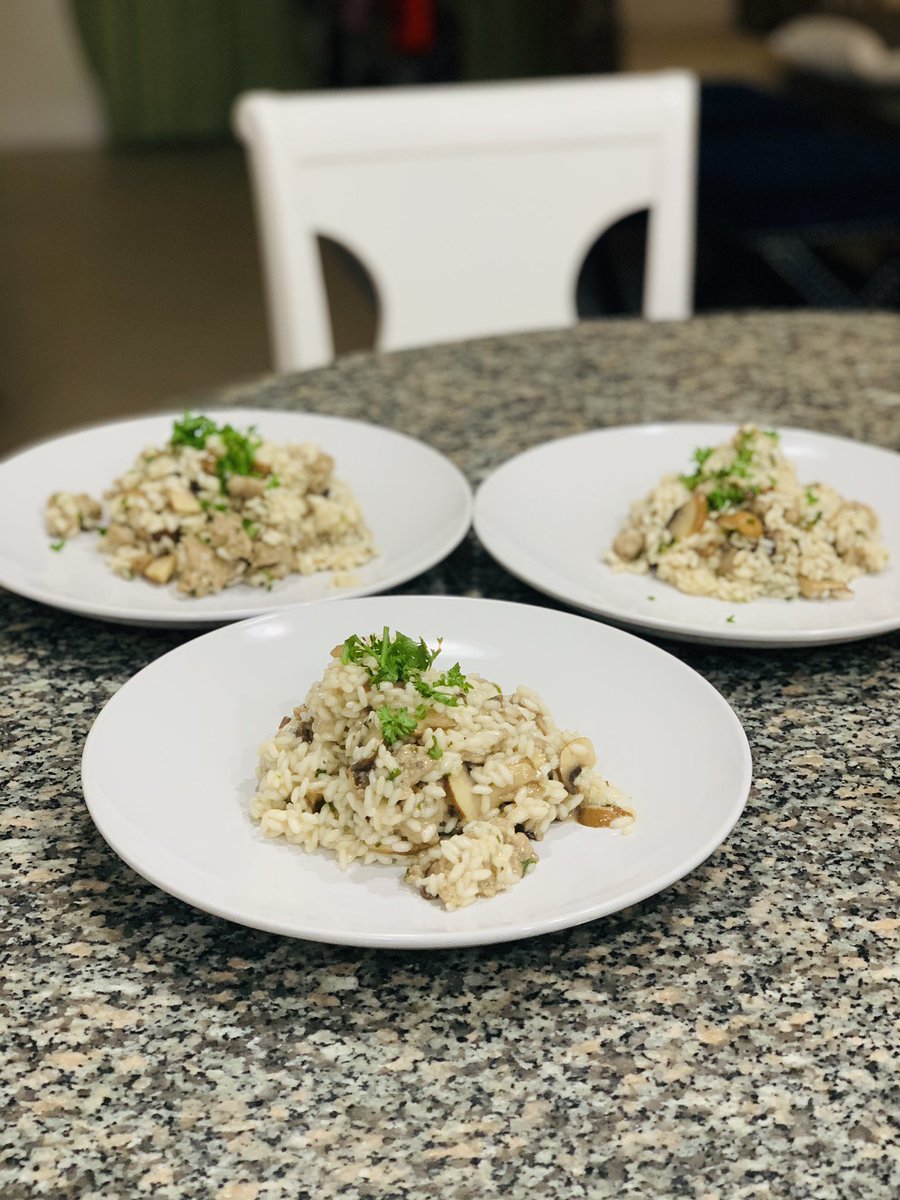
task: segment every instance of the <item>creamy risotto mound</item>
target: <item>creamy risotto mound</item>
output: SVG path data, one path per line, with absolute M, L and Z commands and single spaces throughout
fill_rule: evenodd
M 780 449 L 778 433 L 747 424 L 739 428 L 731 440 L 716 447 L 696 449 L 691 473 L 666 475 L 649 494 L 635 504 L 605 557 L 613 569 L 653 574 L 686 593 L 742 602 L 760 597 L 822 599 L 842 599 L 852 595 L 850 583 L 864 574 L 880 571 L 887 564 L 888 552 L 879 537 L 879 517 L 867 504 L 843 497 L 825 482 L 800 483 L 795 469 Z
M 334 478 L 334 459 L 313 444 L 279 445 L 261 439 L 252 428 L 243 433 L 226 424 L 220 427 L 207 417 L 185 414 L 164 446 L 147 448 L 104 495 L 105 505 L 87 494 L 55 493 L 47 502 L 44 522 L 57 547 L 81 531 L 98 531 L 100 548 L 114 572 L 128 579 L 141 578 L 156 584 L 174 583 L 187 596 L 202 597 L 239 583 L 268 587 L 291 573 L 308 574 L 324 569 L 345 573 L 375 557 L 372 540 L 354 496 L 346 484 Z M 335 583 L 351 581 L 336 575 Z
M 442 672 L 433 665 L 441 650 L 386 628 L 381 635 L 352 636 L 335 649 L 322 677 L 259 751 L 258 787 L 249 811 L 267 836 L 282 838 L 311 852 L 321 848 L 334 853 L 343 868 L 352 863 L 405 863 L 405 879 L 427 899 L 439 900 L 451 911 L 508 889 L 538 865 L 537 844 L 554 822 L 575 819 L 587 826 L 625 829 L 634 818 L 628 802 L 597 770 L 593 744 L 577 732 L 560 730 L 540 697 L 523 686 L 506 695 L 498 684 L 474 674 L 464 675 L 457 664 Z

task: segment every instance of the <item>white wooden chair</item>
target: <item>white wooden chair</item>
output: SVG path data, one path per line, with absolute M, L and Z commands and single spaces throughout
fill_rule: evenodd
M 334 358 L 317 234 L 344 244 L 371 272 L 379 300 L 378 348 L 390 350 L 493 334 L 568 326 L 576 322 L 575 293 L 579 270 L 590 247 L 605 228 L 634 211 L 650 209 L 643 312 L 649 320 L 680 319 L 690 316 L 693 271 L 697 80 L 687 72 L 663 72 L 658 74 L 308 94 L 246 93 L 236 104 L 235 126 L 247 149 L 254 187 L 276 369 L 284 371 L 322 366 Z

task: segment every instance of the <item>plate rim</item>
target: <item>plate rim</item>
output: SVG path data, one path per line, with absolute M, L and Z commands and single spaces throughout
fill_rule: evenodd
M 122 694 L 149 672 L 203 638 L 240 636 L 236 631 L 284 619 L 293 612 L 299 619 L 316 611 L 309 605 L 295 605 L 211 630 L 166 652 L 136 672 L 108 699 L 95 718 L 85 740 L 80 763 L 80 781 L 84 800 L 93 824 L 109 847 L 123 862 L 153 886 L 196 909 L 232 923 L 299 940 L 372 949 L 433 950 L 508 943 L 576 927 L 623 910 L 664 891 L 696 869 L 724 843 L 745 811 L 753 780 L 753 758 L 748 735 L 732 705 L 707 678 L 676 655 L 628 631 L 594 621 L 589 617 L 531 604 L 485 598 L 419 594 L 394 597 L 354 597 L 336 603 L 355 603 L 390 599 L 410 606 L 435 601 L 514 614 L 522 611 L 591 627 L 596 635 L 633 642 L 653 658 L 661 658 L 711 692 L 733 730 L 740 761 L 740 778 L 722 819 L 718 821 L 713 832 L 684 859 L 652 881 L 628 891 L 610 901 L 584 907 L 574 916 L 565 914 L 545 920 L 524 922 L 497 932 L 489 928 L 440 932 L 328 933 L 295 921 L 290 928 L 276 920 L 248 918 L 225 905 L 212 904 L 192 894 L 191 889 L 174 886 L 146 869 L 129 851 L 117 844 L 103 820 L 104 797 L 92 797 L 89 777 L 96 748 L 103 734 L 104 714 L 121 702 Z
M 391 427 L 360 419 L 302 410 L 207 404 L 195 408 L 240 421 L 245 414 L 321 420 L 338 428 L 352 426 L 362 431 L 369 429 L 413 445 L 441 464 L 459 495 L 460 509 L 451 532 L 438 549 L 421 559 L 413 570 L 404 569 L 385 576 L 374 585 L 365 584 L 340 590 L 334 597 L 318 597 L 308 600 L 274 601 L 268 605 L 246 604 L 227 612 L 205 613 L 196 607 L 185 613 L 168 613 L 135 605 L 127 610 L 116 604 L 61 598 L 50 589 L 15 578 L 16 561 L 0 553 L 0 586 L 15 594 L 58 610 L 112 623 L 149 627 L 189 628 L 218 626 L 265 615 L 280 608 L 364 597 L 388 590 L 417 577 L 441 562 L 459 546 L 472 527 L 474 515 L 474 489 L 463 471 L 444 453 L 423 440 Z M 34 442 L 0 459 L 0 485 L 6 467 L 59 442 L 95 432 L 127 427 L 153 419 L 171 420 L 183 415 L 185 408 L 148 412 L 119 420 L 92 422 Z
M 609 434 L 654 435 L 673 429 L 683 430 L 690 428 L 733 432 L 741 422 L 718 422 L 685 420 L 600 426 L 540 442 L 506 459 L 481 480 L 475 490 L 473 528 L 480 542 L 495 561 L 521 581 L 540 592 L 616 627 L 667 637 L 675 641 L 750 649 L 798 648 L 846 643 L 884 635 L 900 628 L 900 606 L 896 616 L 837 629 L 818 626 L 809 630 L 791 630 L 745 631 L 735 624 L 717 632 L 704 630 L 650 614 L 637 616 L 609 606 L 588 606 L 581 600 L 530 572 L 520 560 L 496 548 L 484 510 L 485 496 L 505 470 L 532 456 L 538 457 L 552 447 L 571 442 L 582 442 Z M 842 436 L 789 425 L 776 424 L 779 434 L 809 437 L 838 445 L 850 445 L 874 454 L 896 459 L 900 472 L 900 452 Z

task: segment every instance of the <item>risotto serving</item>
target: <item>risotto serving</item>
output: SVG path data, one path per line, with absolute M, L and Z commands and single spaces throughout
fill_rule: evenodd
M 780 449 L 778 434 L 749 424 L 741 426 L 731 440 L 717 447 L 696 449 L 691 474 L 668 475 L 644 498 L 635 504 L 605 557 L 614 569 L 653 574 L 686 593 L 742 602 L 762 597 L 822 599 L 850 597 L 852 580 L 883 569 L 889 556 L 879 537 L 879 518 L 867 504 L 844 498 L 826 483 L 800 484 L 795 469 Z
M 221 427 L 205 416 L 184 414 L 164 446 L 144 449 L 130 469 L 105 492 L 106 506 L 88 495 L 57 492 L 49 498 L 45 511 L 46 528 L 58 548 L 82 530 L 100 534 L 100 548 L 113 572 L 130 579 L 140 577 L 158 585 L 175 581 L 180 592 L 192 597 L 204 597 L 240 582 L 266 587 L 291 573 L 310 574 L 319 570 L 348 571 L 374 558 L 372 538 L 349 486 L 333 477 L 334 459 L 313 444 L 277 445 L 262 439 L 253 428 L 243 433 L 226 424 Z
M 433 666 L 441 650 L 385 628 L 382 635 L 352 636 L 332 651 L 332 660 L 301 704 L 260 749 L 257 788 L 249 813 L 267 836 L 282 837 L 310 852 L 322 848 L 335 853 L 342 868 L 352 863 L 406 863 L 405 879 L 427 899 L 441 900 L 449 911 L 508 889 L 538 865 L 536 846 L 553 822 L 573 818 L 590 827 L 627 828 L 634 816 L 625 798 L 595 770 L 596 756 L 590 740 L 572 731 L 560 731 L 540 697 L 523 686 L 505 695 L 499 685 L 475 674 L 464 675 L 457 663 L 444 672 Z

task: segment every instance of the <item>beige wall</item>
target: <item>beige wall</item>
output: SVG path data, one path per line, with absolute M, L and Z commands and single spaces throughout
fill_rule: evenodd
M 0 149 L 20 149 L 59 146 L 95 145 L 104 139 L 104 124 L 97 91 L 83 58 L 66 0 L 0 0 Z

